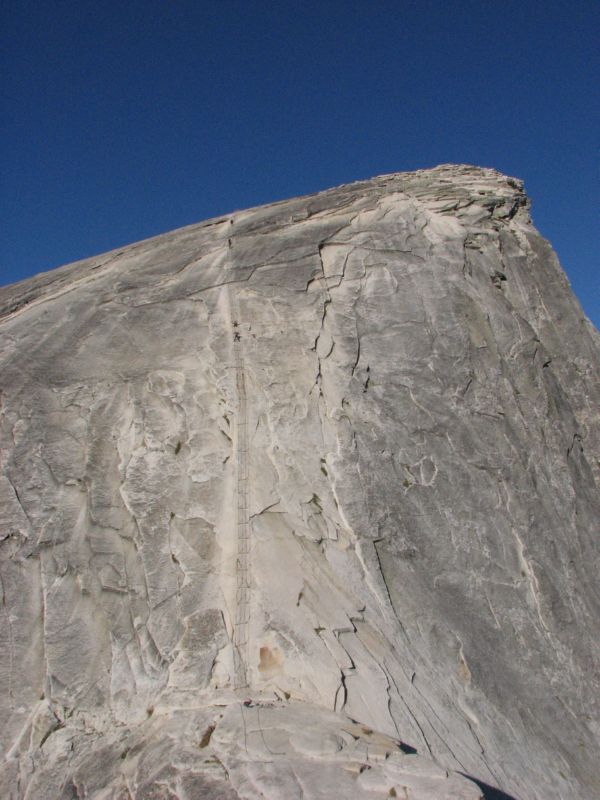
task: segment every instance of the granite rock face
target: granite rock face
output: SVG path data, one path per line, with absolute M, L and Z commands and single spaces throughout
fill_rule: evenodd
M 5 798 L 270 798 L 476 798 L 495 796 L 486 784 L 520 800 L 586 800 L 600 795 L 599 704 L 600 349 L 597 334 L 585 318 L 550 247 L 533 228 L 521 182 L 487 169 L 447 165 L 435 169 L 389 175 L 194 225 L 0 290 L 1 462 L 0 793 Z

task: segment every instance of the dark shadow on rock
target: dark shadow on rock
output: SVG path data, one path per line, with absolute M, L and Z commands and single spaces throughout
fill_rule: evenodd
M 402 742 L 400 742 L 399 747 L 401 751 L 405 754 L 417 754 L 417 750 L 413 747 Z
M 460 773 L 479 787 L 483 794 L 484 800 L 517 800 L 519 799 L 497 788 L 493 787 L 474 777 L 465 773 Z

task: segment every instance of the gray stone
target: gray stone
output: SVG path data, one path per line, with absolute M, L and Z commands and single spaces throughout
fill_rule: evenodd
M 600 795 L 598 523 L 600 506 L 599 335 L 585 318 L 549 245 L 534 231 L 521 182 L 488 169 L 452 165 L 387 176 L 207 221 L 0 289 L 1 438 L 0 519 L 2 597 L 0 638 L 1 795 L 10 798 L 371 798 L 480 798 L 489 784 L 520 800 L 585 800 Z

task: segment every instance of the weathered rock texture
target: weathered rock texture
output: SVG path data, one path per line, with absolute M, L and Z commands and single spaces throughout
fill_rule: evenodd
M 446 165 L 437 169 L 388 176 L 219 218 L 53 271 L 0 291 L 1 403 L 1 739 L 4 756 L 0 793 L 5 798 L 418 798 L 479 798 L 481 790 L 464 773 L 522 800 L 589 800 L 600 795 L 599 713 L 599 352 L 597 334 L 586 321 L 548 244 L 532 228 L 522 183 L 487 169 Z

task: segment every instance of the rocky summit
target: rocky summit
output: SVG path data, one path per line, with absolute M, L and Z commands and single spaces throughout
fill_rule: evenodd
M 598 542 L 600 511 L 600 347 L 550 247 L 533 228 L 522 183 L 490 169 L 450 165 L 378 178 L 221 217 L 58 269 L 0 290 L 1 461 L 0 796 L 15 799 L 94 798 L 100 800 L 326 800 L 334 798 L 585 800 L 600 796 L 600 606 Z

